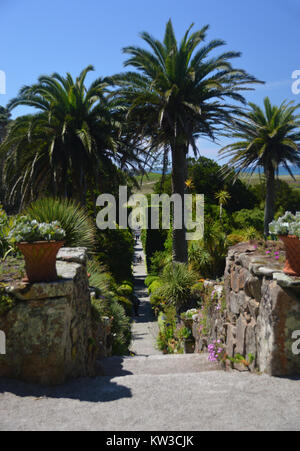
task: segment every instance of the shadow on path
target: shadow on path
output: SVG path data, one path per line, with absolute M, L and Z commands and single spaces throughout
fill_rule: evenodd
M 129 371 L 125 371 L 122 366 L 123 358 L 119 357 L 112 360 L 110 376 L 105 376 L 105 372 L 101 369 L 100 375 L 93 378 L 82 378 L 68 382 L 62 385 L 50 387 L 45 387 L 5 378 L 0 378 L 0 394 L 11 393 L 19 397 L 49 398 L 78 400 L 82 402 L 109 402 L 125 398 L 132 398 L 132 390 L 111 380 L 114 376 L 124 376 L 133 374 Z

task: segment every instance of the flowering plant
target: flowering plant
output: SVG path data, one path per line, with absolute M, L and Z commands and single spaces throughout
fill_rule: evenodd
M 292 235 L 296 236 L 300 239 L 300 212 L 297 212 L 295 216 L 290 212 L 286 212 L 285 215 L 274 221 L 270 223 L 269 228 L 270 233 L 274 235 Z
M 60 223 L 56 221 L 49 223 L 40 223 L 35 220 L 31 220 L 25 216 L 19 218 L 14 227 L 9 234 L 9 239 L 13 242 L 17 243 L 24 242 L 28 242 L 30 243 L 38 241 L 63 241 L 66 236 L 64 229 L 62 229 Z
M 209 344 L 208 347 L 209 356 L 208 357 L 209 361 L 214 362 L 216 362 L 222 359 L 222 355 L 224 352 L 224 350 L 222 346 L 221 340 L 214 340 L 213 343 Z

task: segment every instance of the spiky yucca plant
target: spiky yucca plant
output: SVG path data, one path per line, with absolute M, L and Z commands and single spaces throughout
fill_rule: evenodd
M 167 265 L 162 274 L 161 278 L 162 286 L 155 291 L 155 295 L 161 296 L 168 304 L 175 306 L 178 313 L 184 310 L 188 305 L 191 298 L 191 287 L 196 283 L 197 277 L 196 273 L 188 268 L 186 264 L 175 262 Z
M 31 219 L 35 219 L 40 222 L 46 222 L 59 221 L 66 233 L 65 246 L 70 247 L 84 247 L 91 251 L 93 250 L 95 239 L 95 227 L 91 219 L 85 209 L 76 202 L 72 200 L 52 198 L 42 198 L 29 205 L 25 210 L 25 214 Z

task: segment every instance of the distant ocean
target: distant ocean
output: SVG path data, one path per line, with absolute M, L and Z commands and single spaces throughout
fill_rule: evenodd
M 293 175 L 300 175 L 300 168 L 297 166 L 291 166 L 290 168 Z M 280 167 L 278 173 L 281 176 L 285 176 L 285 175 L 289 176 L 290 175 L 286 168 L 282 167 Z M 256 170 L 255 173 L 259 173 L 259 170 Z M 263 174 L 263 171 L 261 171 L 261 174 Z
M 300 175 L 300 168 L 296 166 L 291 166 L 291 170 L 294 176 L 295 175 Z M 279 170 L 279 175 L 282 176 L 286 175 L 290 175 L 288 171 L 283 167 L 280 167 Z M 155 168 L 156 169 L 152 171 L 157 174 L 161 174 L 163 169 Z M 258 169 L 257 171 L 256 169 L 255 173 L 259 173 Z M 170 173 L 170 170 L 168 170 L 167 173 Z M 263 173 L 261 170 L 261 174 Z

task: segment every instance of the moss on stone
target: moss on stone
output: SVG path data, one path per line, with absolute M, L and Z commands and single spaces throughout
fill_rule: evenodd
M 6 285 L 2 283 L 0 283 L 0 316 L 2 316 L 6 314 L 11 308 L 13 308 L 16 302 L 16 301 L 5 292 L 5 289 Z

